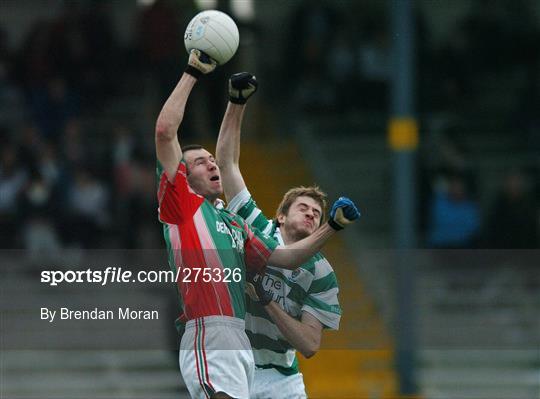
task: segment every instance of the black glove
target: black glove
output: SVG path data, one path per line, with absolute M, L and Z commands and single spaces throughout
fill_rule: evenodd
M 240 72 L 242 73 L 237 73 L 231 76 L 229 80 L 229 99 L 231 103 L 238 104 L 245 104 L 250 96 L 251 96 L 256 92 L 258 87 L 258 83 L 255 76 L 247 72 Z
M 262 284 L 263 276 L 253 272 L 247 271 L 246 274 L 246 282 L 245 291 L 254 302 L 258 303 L 263 306 L 268 305 L 272 301 L 273 297 L 271 292 L 265 290 Z

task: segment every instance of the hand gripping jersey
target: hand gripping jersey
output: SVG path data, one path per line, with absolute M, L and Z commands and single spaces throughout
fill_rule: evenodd
M 336 276 L 330 264 L 322 254 L 318 253 L 296 270 L 284 270 L 269 265 L 266 269 L 263 284 L 264 288 L 272 292 L 274 301 L 278 303 L 287 313 L 296 319 L 300 319 L 303 311 L 308 312 L 318 319 L 325 328 L 338 330 L 341 313 L 341 309 L 338 299 L 338 286 Z M 298 373 L 298 366 L 294 348 L 283 336 L 277 326 L 266 312 L 262 306 L 248 299 L 247 305 L 246 324 L 246 331 L 252 345 L 256 366 L 263 368 L 274 368 L 283 374 L 288 375 Z M 276 222 L 267 219 L 258 207 L 246 188 L 230 201 L 228 208 L 244 218 L 252 226 L 275 238 L 282 245 L 283 240 Z
M 268 258 L 279 243 L 246 224 L 244 219 L 223 208 L 222 204 L 215 205 L 193 191 L 188 185 L 185 160 L 181 160 L 172 184 L 167 178 L 166 174 L 158 163 L 159 190 L 158 188 L 159 218 L 163 225 L 171 269 L 177 274 L 177 285 L 185 320 L 208 316 L 228 316 L 244 319 L 245 313 L 245 298 L 244 291 L 246 267 L 260 273 L 265 267 Z

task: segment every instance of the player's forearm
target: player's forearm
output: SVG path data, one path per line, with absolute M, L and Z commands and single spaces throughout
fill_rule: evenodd
M 271 301 L 265 308 L 266 311 L 270 316 L 280 331 L 290 344 L 307 358 L 311 357 L 319 350 L 321 339 L 321 334 L 312 327 L 301 322 L 288 315 L 276 302 Z
M 216 150 L 216 157 L 218 165 L 220 168 L 224 191 L 227 201 L 229 201 L 237 194 L 245 188 L 245 184 L 239 166 L 241 129 L 245 105 L 235 104 L 229 102 L 221 125 Z
M 307 261 L 314 255 L 321 250 L 324 244 L 337 232 L 329 226 L 327 222 L 322 225 L 314 233 L 303 239 L 294 243 L 284 246 L 278 246 L 273 252 L 268 260 L 268 264 L 287 269 L 295 269 L 299 266 Z
M 191 75 L 184 73 L 171 94 L 163 106 L 156 123 L 156 138 L 160 140 L 166 141 L 175 139 L 177 134 L 178 129 L 183 119 L 186 104 L 189 96 L 197 80 Z
M 235 104 L 229 102 L 221 125 L 216 150 L 216 154 L 217 162 L 221 169 L 230 167 L 233 165 L 239 165 L 240 151 L 240 142 L 241 130 L 245 105 Z

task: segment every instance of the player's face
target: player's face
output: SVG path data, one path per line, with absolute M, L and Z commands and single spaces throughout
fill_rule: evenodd
M 321 207 L 317 201 L 308 196 L 299 196 L 291 205 L 287 215 L 280 215 L 278 218 L 281 228 L 285 230 L 287 235 L 297 240 L 303 239 L 311 234 L 319 227 L 321 219 L 322 213 Z
M 210 200 L 214 200 L 222 194 L 222 188 L 220 172 L 213 156 L 207 151 L 203 149 L 185 151 L 184 158 L 187 165 L 187 170 L 188 174 L 187 179 L 190 186 L 197 194 L 201 195 Z

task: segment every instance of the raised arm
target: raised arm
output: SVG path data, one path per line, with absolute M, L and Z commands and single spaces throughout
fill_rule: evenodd
M 177 134 L 180 125 L 183 119 L 186 104 L 189 96 L 197 80 L 203 74 L 211 73 L 216 68 L 216 63 L 203 55 L 197 50 L 192 50 L 189 57 L 188 65 L 180 80 L 169 97 L 164 104 L 156 122 L 155 131 L 156 156 L 166 172 L 168 180 L 172 182 L 182 156 L 180 145 Z
M 247 100 L 257 89 L 256 77 L 246 72 L 242 72 L 231 76 L 229 80 L 229 101 L 221 126 L 217 143 L 216 152 L 217 163 L 220 168 L 226 200 L 229 201 L 233 198 L 246 187 L 239 167 L 240 149 L 240 141 L 242 122 Z
M 217 163 L 220 169 L 225 197 L 228 203 L 237 194 L 246 187 L 239 165 L 240 147 L 240 134 L 242 121 L 245 108 L 245 104 L 236 104 L 229 102 L 222 122 L 216 148 L 216 157 Z
M 335 234 L 336 230 L 331 227 L 328 223 L 325 223 L 312 234 L 305 238 L 292 244 L 278 246 L 272 253 L 268 260 L 268 264 L 278 267 L 293 270 L 310 259 L 314 255 L 321 250 L 325 243 Z

